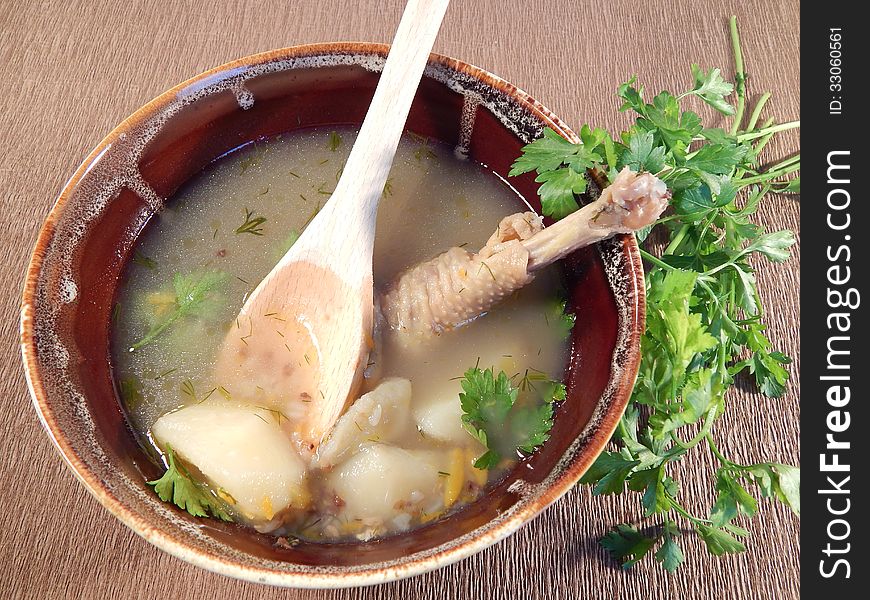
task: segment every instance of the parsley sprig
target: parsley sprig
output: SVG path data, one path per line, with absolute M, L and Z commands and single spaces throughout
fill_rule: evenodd
M 649 554 L 667 570 L 674 571 L 684 559 L 678 540 L 683 522 L 690 526 L 714 556 L 744 551 L 748 531 L 734 522 L 755 516 L 759 504 L 748 488 L 755 488 L 759 497 L 778 499 L 799 515 L 799 468 L 774 462 L 741 465 L 725 456 L 713 438 L 713 426 L 727 408 L 726 394 L 738 376 L 751 376 L 762 393 L 774 399 L 784 394 L 790 359 L 774 349 L 765 334 L 764 315 L 750 259 L 765 259 L 777 263 L 787 260 L 795 238 L 791 231 L 766 232 L 750 220 L 761 201 L 773 192 L 800 192 L 799 177 L 788 179 L 801 168 L 799 153 L 761 169 L 759 156 L 771 137 L 800 125 L 798 121 L 779 124 L 759 121 L 771 94 L 764 93 L 746 118 L 746 78 L 736 21 L 732 16 L 730 27 L 736 67 L 735 85 L 723 79 L 720 68 L 705 70 L 693 64 L 691 88 L 676 96 L 664 90 L 648 102 L 635 76 L 618 88 L 621 110 L 635 113 L 634 125 L 614 139 L 600 129 L 583 126 L 578 143 L 568 142 L 552 131 L 524 148 L 510 175 L 536 171 L 543 213 L 557 220 L 578 208 L 578 195 L 587 189 L 587 169 L 598 169 L 612 177 L 623 167 L 656 173 L 671 189 L 673 212 L 655 224 L 667 230 L 668 240 L 662 253 L 640 250 L 650 268 L 647 275 L 647 326 L 641 342 L 642 358 L 631 402 L 613 437 L 617 450 L 604 452 L 582 478 L 597 495 L 638 491 L 644 516 L 654 520 L 646 530 L 620 523 L 600 543 L 628 568 Z M 716 500 L 706 516 L 693 515 L 680 501 L 680 485 L 670 474 L 672 465 L 690 452 L 706 445 L 717 463 L 714 475 Z M 704 128 L 700 116 L 685 105 L 699 100 L 734 120 L 729 128 Z M 642 243 L 652 228 L 636 233 Z M 736 93 L 737 107 L 730 105 L 728 97 Z
M 492 368 L 483 370 L 476 366 L 466 371 L 461 382 L 463 391 L 459 396 L 463 412 L 462 419 L 464 428 L 487 449 L 475 462 L 474 466 L 479 469 L 491 469 L 496 467 L 508 452 L 518 450 L 528 454 L 532 453 L 549 438 L 549 432 L 553 425 L 553 402 L 565 399 L 565 385 L 551 381 L 545 376 L 531 377 L 527 371 L 519 387 L 515 387 L 506 373 L 502 371 L 495 375 Z M 517 403 L 519 392 L 533 390 L 543 399 L 540 403 Z
M 224 508 L 220 500 L 199 484 L 195 482 L 183 465 L 178 462 L 171 447 L 167 444 L 165 453 L 169 467 L 160 479 L 148 482 L 153 488 L 162 501 L 172 503 L 185 510 L 193 516 L 204 517 L 211 515 L 224 521 L 233 522 L 232 517 Z

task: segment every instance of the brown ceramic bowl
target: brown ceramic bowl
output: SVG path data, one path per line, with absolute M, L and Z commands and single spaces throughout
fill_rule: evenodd
M 293 47 L 248 57 L 206 72 L 164 93 L 121 123 L 94 150 L 65 186 L 41 231 L 27 275 L 21 318 L 22 354 L 34 405 L 50 437 L 78 478 L 108 510 L 144 538 L 173 555 L 213 571 L 248 580 L 286 586 L 333 587 L 379 583 L 425 572 L 468 556 L 514 532 L 572 487 L 606 445 L 627 403 L 637 371 L 644 311 L 643 274 L 634 237 L 624 236 L 575 253 L 563 263 L 576 316 L 567 371 L 568 398 L 558 409 L 550 441 L 477 501 L 444 519 L 404 534 L 376 541 L 279 547 L 273 538 L 233 524 L 195 518 L 158 500 L 145 482 L 163 471 L 149 459 L 130 432 L 114 386 L 109 349 L 111 314 L 119 277 L 139 233 L 164 200 L 211 161 L 242 144 L 302 127 L 361 123 L 369 103 L 388 47 L 354 42 Z M 470 157 L 504 177 L 521 148 L 549 126 L 573 142 L 578 137 L 548 110 L 514 86 L 478 68 L 444 56 L 432 55 L 409 117 L 408 129 L 452 145 L 459 144 L 462 107 L 477 114 L 467 145 Z M 532 175 L 511 179 L 511 184 L 534 205 L 538 200 Z

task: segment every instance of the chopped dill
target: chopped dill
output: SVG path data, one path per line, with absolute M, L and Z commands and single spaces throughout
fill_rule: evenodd
M 170 312 L 153 324 L 145 336 L 130 347 L 130 351 L 134 351 L 152 342 L 163 333 L 178 320 L 188 316 L 208 317 L 213 314 L 215 307 L 215 292 L 227 278 L 227 274 L 219 271 L 207 271 L 205 272 L 196 272 L 186 276 L 176 273 L 172 281 L 174 297 Z
M 155 271 L 158 265 L 156 261 L 145 255 L 136 250 L 133 256 L 133 262 L 150 270 Z
M 154 378 L 155 381 L 160 379 L 171 374 L 176 371 L 177 371 L 177 368 L 172 368 L 158 375 Z
M 382 198 L 389 197 L 393 195 L 392 177 L 388 177 L 387 181 L 385 182 L 382 194 Z
M 342 139 L 340 135 L 334 131 L 329 132 L 328 148 L 331 152 L 335 152 L 342 144 Z
M 302 227 L 303 231 L 308 225 L 316 216 L 319 212 L 321 208 L 321 203 L 322 202 L 318 201 L 317 205 L 303 225 Z
M 428 144 L 428 140 L 425 140 L 420 147 L 415 150 L 414 155 L 415 160 L 421 162 L 424 158 L 428 159 L 437 157 L 434 151 L 430 148 Z
M 263 235 L 261 225 L 268 220 L 264 217 L 254 217 L 254 212 L 246 208 L 245 209 L 245 220 L 243 224 L 235 230 L 236 234 L 247 233 L 260 236 Z
M 300 178 L 300 176 L 296 173 L 292 171 L 288 171 L 288 172 L 292 177 L 296 178 Z
M 487 264 L 485 261 L 481 261 L 481 266 L 478 271 L 478 273 L 479 273 L 481 269 L 485 267 L 491 276 L 494 282 L 496 280 L 495 276 L 492 270 Z
M 119 393 L 123 402 L 128 409 L 132 410 L 139 406 L 143 398 L 141 391 L 141 385 L 138 379 L 134 375 L 120 380 L 119 385 Z
M 181 392 L 195 401 L 197 399 L 194 385 L 190 379 L 187 379 L 181 383 Z
M 251 168 L 255 166 L 259 163 L 260 156 L 259 152 L 255 151 L 255 152 L 244 158 L 239 162 L 241 169 L 240 174 L 244 174 Z
M 289 421 L 289 418 L 283 413 L 280 410 L 257 405 L 254 407 L 265 411 L 271 414 L 276 420 L 279 425 L 280 425 L 282 419 Z
M 428 137 L 418 134 L 407 129 L 405 132 L 407 136 L 411 138 L 415 143 L 424 145 L 428 143 L 429 139 Z

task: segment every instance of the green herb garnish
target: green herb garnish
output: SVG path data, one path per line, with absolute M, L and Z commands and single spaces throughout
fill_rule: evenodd
M 261 152 L 257 149 L 255 144 L 254 150 L 251 153 L 240 160 L 240 173 L 243 174 L 247 172 L 251 168 L 258 164 L 261 156 Z
M 547 439 L 553 424 L 553 400 L 564 400 L 564 385 L 546 380 L 552 385 L 542 394 L 544 402 L 536 406 L 521 406 L 516 403 L 520 389 L 512 385 L 509 377 L 502 371 L 495 377 L 492 367 L 482 371 L 478 366 L 466 370 L 461 382 L 463 392 L 459 395 L 463 413 L 462 417 L 463 427 L 488 450 L 475 461 L 474 466 L 479 469 L 491 469 L 498 465 L 504 452 L 514 448 L 530 454 Z
M 147 483 L 153 486 L 159 498 L 165 502 L 172 503 L 194 516 L 201 517 L 213 516 L 225 521 L 232 522 L 233 520 L 229 513 L 224 509 L 222 503 L 218 498 L 192 479 L 187 470 L 178 462 L 171 447 L 167 444 L 165 451 L 169 467 L 161 478 Z
M 342 144 L 342 139 L 340 135 L 334 131 L 330 131 L 328 139 L 328 148 L 331 152 L 335 152 Z
M 188 396 L 191 400 L 196 401 L 197 397 L 195 387 L 191 380 L 187 379 L 188 380 L 183 381 L 180 388 L 183 395 Z
M 567 339 L 570 335 L 576 320 L 576 315 L 568 311 L 567 306 L 567 301 L 563 300 L 554 300 L 546 309 L 544 315 L 547 325 L 557 331 L 562 340 Z
M 139 250 L 135 251 L 132 259 L 134 263 L 144 267 L 152 271 L 157 269 L 157 265 L 156 261 L 145 255 L 140 253 Z
M 247 233 L 260 236 L 263 236 L 261 225 L 268 220 L 264 217 L 254 217 L 254 212 L 245 208 L 245 222 L 235 230 L 236 234 Z
M 132 345 L 130 349 L 134 351 L 152 342 L 181 318 L 195 315 L 204 316 L 214 308 L 214 292 L 229 278 L 226 273 L 218 271 L 207 271 L 186 276 L 176 273 L 173 279 L 173 285 L 175 297 L 169 313 L 156 323 L 141 340 Z
M 143 399 L 141 391 L 141 383 L 137 377 L 133 376 L 123 377 L 119 382 L 119 393 L 124 404 L 128 410 L 133 410 L 140 406 Z
M 280 256 L 283 256 L 296 242 L 299 238 L 301 234 L 298 230 L 292 228 L 283 242 L 279 249 L 280 253 Z
M 799 181 L 784 178 L 800 169 L 800 155 L 791 156 L 762 170 L 758 156 L 773 134 L 800 126 L 798 122 L 758 124 L 769 94 L 762 95 L 744 125 L 746 82 L 735 19 L 731 18 L 731 36 L 735 54 L 737 108 L 726 100 L 736 87 L 722 78 L 720 70 L 692 66 L 692 88 L 677 96 L 662 91 L 648 104 L 634 77 L 618 88 L 622 108 L 636 114 L 634 125 L 615 139 L 602 130 L 582 127 L 578 144 L 567 142 L 552 131 L 525 147 L 510 174 L 537 171 L 543 213 L 558 219 L 578 208 L 577 195 L 587 189 L 586 169 L 600 169 L 612 177 L 624 166 L 657 174 L 673 192 L 673 214 L 658 220 L 669 228 L 668 244 L 659 256 L 642 249 L 641 254 L 651 267 L 647 276 L 647 327 L 643 336 L 640 371 L 630 404 L 613 437 L 619 450 L 602 453 L 580 481 L 594 485 L 593 494 L 616 494 L 628 489 L 639 493 L 644 516 L 657 518 L 646 530 L 620 524 L 600 542 L 628 568 L 657 547 L 652 557 L 671 572 L 684 560 L 678 541 L 678 520 L 689 524 L 713 555 L 742 552 L 747 531 L 733 524 L 736 517 L 752 517 L 758 510 L 757 501 L 745 486 L 754 483 L 761 497 L 779 499 L 799 515 L 799 468 L 775 463 L 739 464 L 724 456 L 713 439 L 712 426 L 726 408 L 725 395 L 740 372 L 753 376 L 760 391 L 771 398 L 784 394 L 789 358 L 774 350 L 764 334 L 763 313 L 750 256 L 782 263 L 796 240 L 790 231 L 767 233 L 748 219 L 769 192 L 799 192 Z M 679 484 L 669 473 L 672 464 L 703 443 L 717 460 L 715 475 L 717 499 L 706 516 L 693 515 L 679 500 Z M 734 120 L 729 130 L 704 128 L 698 115 L 682 105 L 694 97 Z M 652 228 L 636 233 L 641 243 Z

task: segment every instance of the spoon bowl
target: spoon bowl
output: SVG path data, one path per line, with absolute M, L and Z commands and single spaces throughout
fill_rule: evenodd
M 302 419 L 292 421 L 301 451 L 312 453 L 342 412 L 359 385 L 368 354 L 373 347 L 373 284 L 372 265 L 377 209 L 421 76 L 450 0 L 408 0 L 370 107 L 332 196 L 304 232 L 250 296 L 240 311 L 236 329 L 229 332 L 218 361 L 218 373 L 229 374 L 230 389 L 239 396 L 261 402 L 286 414 L 303 415 Z

